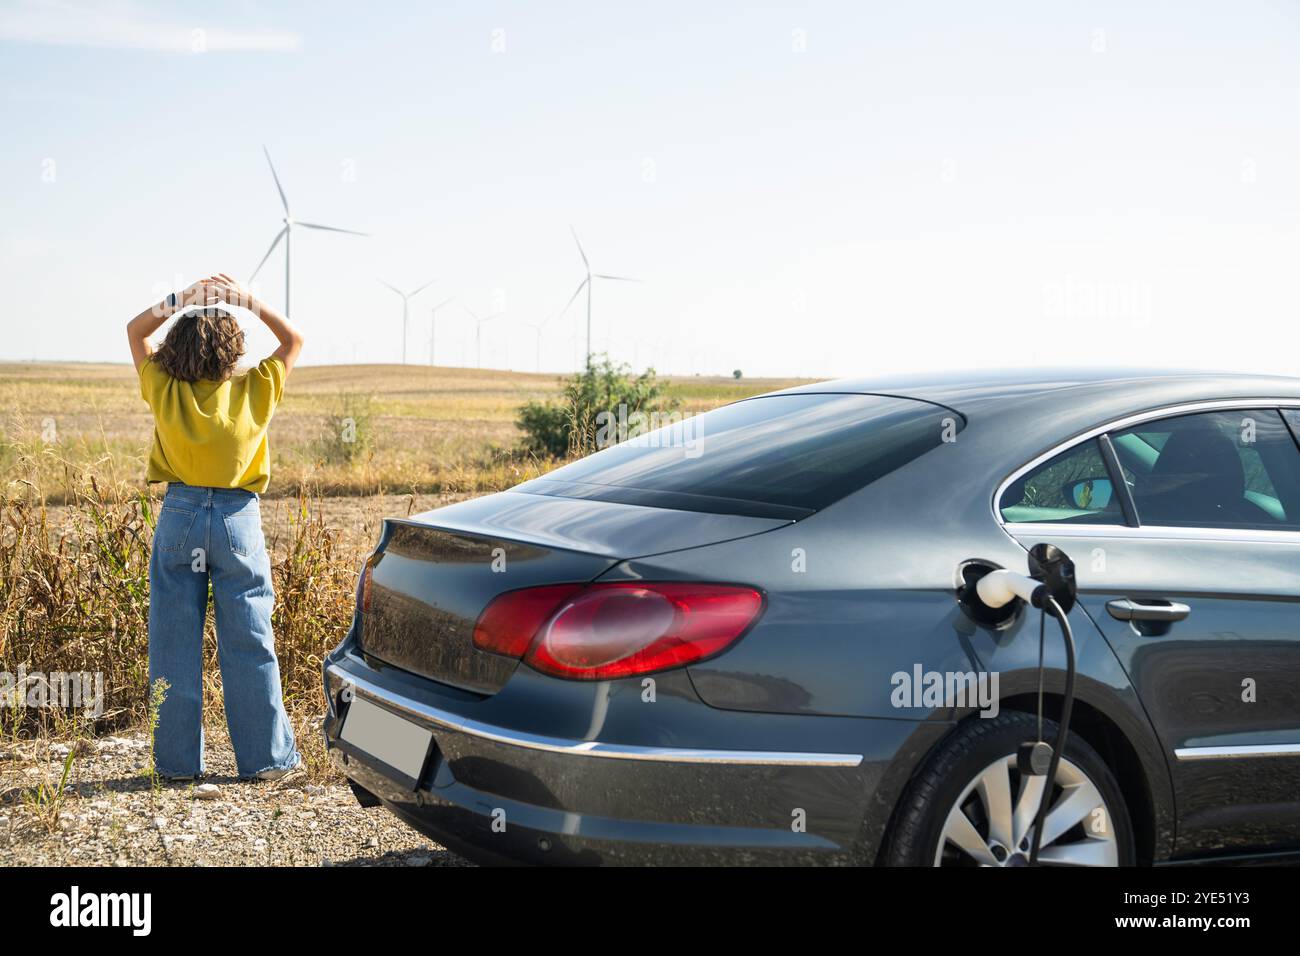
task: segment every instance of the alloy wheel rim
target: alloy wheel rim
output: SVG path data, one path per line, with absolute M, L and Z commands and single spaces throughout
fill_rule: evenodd
M 1027 865 L 1034 830 L 1033 823 L 1042 795 L 1046 777 L 1019 774 L 1014 753 L 993 761 L 966 785 L 946 816 L 935 853 L 934 866 L 972 866 L 1010 867 Z M 1039 865 L 1080 866 L 1117 866 L 1119 853 L 1110 810 L 1098 788 L 1078 766 L 1062 757 L 1055 777 L 1053 801 L 1044 820 Z

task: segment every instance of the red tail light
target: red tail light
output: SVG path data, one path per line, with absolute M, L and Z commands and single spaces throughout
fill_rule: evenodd
M 763 595 L 753 588 L 720 584 L 619 582 L 588 585 L 563 585 L 523 589 L 500 595 L 486 608 L 475 627 L 474 644 L 484 650 L 520 658 L 539 671 L 568 679 L 591 680 L 615 679 L 678 667 L 713 656 L 735 642 L 755 621 L 763 609 Z
M 371 608 L 371 579 L 372 577 L 373 559 L 368 559 L 365 565 L 361 576 L 360 597 L 359 605 L 362 612 L 369 612 Z
M 493 600 L 483 612 L 476 623 L 473 638 L 474 646 L 489 652 L 522 659 L 538 630 L 564 600 L 583 588 L 582 584 L 563 584 L 529 588 L 504 593 Z

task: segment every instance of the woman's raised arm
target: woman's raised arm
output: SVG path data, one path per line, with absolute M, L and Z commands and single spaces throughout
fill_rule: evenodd
M 174 293 L 145 310 L 127 323 L 127 334 L 134 365 L 138 373 L 154 350 L 148 338 L 175 313 L 194 306 L 205 306 L 220 301 L 220 294 L 212 279 L 203 279 L 190 286 L 178 295 Z
M 297 327 L 292 324 L 288 318 L 262 301 L 257 299 L 235 279 L 227 274 L 221 273 L 212 278 L 221 291 L 223 301 L 246 308 L 263 321 L 279 341 L 280 347 L 272 354 L 283 361 L 287 375 L 292 369 L 302 349 L 304 337 Z

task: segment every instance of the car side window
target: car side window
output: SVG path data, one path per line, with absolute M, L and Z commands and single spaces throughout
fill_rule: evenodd
M 1149 422 L 1115 434 L 1112 440 L 1132 491 L 1140 525 L 1186 527 L 1300 530 L 1300 451 L 1280 413 L 1272 408 L 1197 413 Z
M 1287 422 L 1298 445 L 1300 445 L 1300 409 L 1288 408 L 1280 411 Z
M 1115 525 L 1125 525 L 1119 494 L 1114 489 L 1097 440 L 1091 440 L 1061 453 L 1012 482 L 1001 497 L 1000 510 L 1003 520 L 1009 523 L 1073 523 Z

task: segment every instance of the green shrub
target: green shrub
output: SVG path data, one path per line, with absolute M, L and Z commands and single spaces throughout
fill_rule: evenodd
M 600 355 L 582 371 L 562 380 L 562 398 L 557 402 L 528 402 L 518 411 L 517 424 L 524 435 L 522 446 L 526 453 L 555 458 L 579 457 L 627 437 L 612 426 L 633 416 L 669 412 L 679 403 L 667 394 L 667 387 L 652 368 L 634 376 L 626 364 L 615 364 L 605 355 Z

